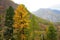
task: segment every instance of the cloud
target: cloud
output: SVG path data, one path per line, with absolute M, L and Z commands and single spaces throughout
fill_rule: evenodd
M 60 4 L 56 4 L 58 5 L 54 5 L 49 8 L 53 9 L 60 10 Z
M 39 9 L 40 8 L 49 8 L 54 5 L 59 4 L 60 4 L 60 0 L 12 0 L 16 3 L 21 4 L 25 4 L 25 6 L 29 9 L 27 10 L 34 11 L 35 11 Z

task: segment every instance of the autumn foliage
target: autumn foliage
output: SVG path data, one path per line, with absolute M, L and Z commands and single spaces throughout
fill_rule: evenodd
M 26 36 L 25 37 L 25 32 L 24 31 L 26 30 L 23 30 L 29 28 L 29 21 L 30 23 L 29 19 L 29 15 L 24 5 L 22 4 L 20 4 L 15 11 L 15 14 L 13 19 L 14 21 L 13 27 L 16 29 L 19 29 L 20 35 L 19 33 L 19 37 L 20 37 L 22 38 L 18 40 L 23 40 Z
M 13 27 L 16 28 L 22 28 L 30 26 L 29 25 L 29 16 L 27 11 L 24 6 L 25 5 L 20 4 L 22 5 L 19 5 L 15 11 L 15 14 L 13 20 L 14 18 L 14 23 Z
M 14 8 L 11 6 L 6 10 L 5 18 L 4 19 L 5 20 L 3 23 L 5 24 L 4 27 L 2 27 L 2 29 L 1 29 L 1 23 L 2 23 L 1 20 L 2 20 L 2 16 L 0 16 L 0 40 L 57 40 L 57 31 L 54 25 L 53 25 L 52 24 L 50 25 L 50 22 L 46 21 L 46 20 L 42 19 L 34 15 L 34 14 L 31 14 L 23 4 L 20 4 L 20 5 L 19 4 L 17 8 L 14 10 Z M 3 7 L 2 6 L 0 6 L 0 9 L 3 9 Z M 1 30 L 3 30 L 1 31 Z M 60 35 L 59 36 L 60 36 Z

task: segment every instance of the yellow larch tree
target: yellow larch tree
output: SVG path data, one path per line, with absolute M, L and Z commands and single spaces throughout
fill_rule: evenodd
M 13 26 L 14 28 L 19 30 L 19 34 L 18 32 L 19 35 L 17 36 L 21 38 L 18 40 L 25 40 L 26 38 L 25 32 L 26 34 L 25 29 L 28 29 L 29 28 L 29 24 L 30 22 L 29 17 L 30 17 L 28 12 L 23 4 L 20 4 L 15 11 L 15 14 L 13 20 L 14 18 L 14 22 Z

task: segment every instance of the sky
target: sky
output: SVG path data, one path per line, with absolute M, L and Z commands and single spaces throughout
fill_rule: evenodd
M 60 0 L 13 0 L 15 3 L 20 4 L 24 4 L 27 8 L 28 10 L 32 12 L 32 11 L 36 11 L 41 8 L 48 8 L 60 10 L 59 8 L 60 8 L 59 4 L 60 6 Z M 56 5 L 57 5 L 57 6 L 56 7 Z

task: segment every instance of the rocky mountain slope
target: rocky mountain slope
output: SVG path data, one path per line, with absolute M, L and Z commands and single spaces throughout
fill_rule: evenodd
M 15 9 L 17 5 L 17 3 L 16 5 L 13 1 L 9 0 L 1 0 L 0 2 L 0 6 L 4 7 L 5 8 L 9 7 L 10 6 L 14 7 Z
M 53 22 L 60 22 L 60 17 L 59 19 L 60 15 L 60 11 L 59 10 L 47 9 L 42 9 L 44 8 L 40 9 L 35 12 L 34 11 L 35 15 L 37 15 L 39 17 L 46 19 Z

